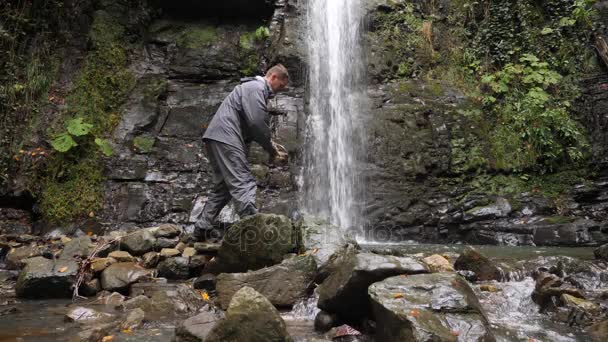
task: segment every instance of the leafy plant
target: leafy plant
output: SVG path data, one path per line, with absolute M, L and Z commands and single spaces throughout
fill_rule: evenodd
M 51 142 L 51 144 L 55 150 L 62 153 L 66 153 L 78 145 L 76 141 L 77 137 L 83 137 L 90 136 L 94 138 L 95 143 L 103 154 L 107 156 L 112 156 L 113 152 L 109 142 L 105 139 L 98 138 L 94 137 L 90 134 L 93 127 L 93 125 L 83 121 L 83 118 L 79 117 L 69 120 L 66 124 L 66 132 L 59 133 Z

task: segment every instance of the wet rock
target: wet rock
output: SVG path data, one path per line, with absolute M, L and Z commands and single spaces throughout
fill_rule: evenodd
M 369 294 L 371 299 L 374 318 L 377 324 L 376 339 L 384 341 L 494 341 L 495 339 L 485 314 L 476 296 L 465 280 L 454 273 L 436 273 L 430 274 L 392 277 L 376 283 L 369 287 Z
M 206 255 L 195 255 L 191 257 L 190 256 L 189 266 L 191 274 L 196 276 L 200 274 L 208 262 L 208 261 L 212 258 Z
M 143 310 L 144 312 L 151 311 L 152 305 L 153 307 L 153 303 L 149 297 L 142 295 L 140 295 L 125 301 L 116 308 L 126 311 L 136 309 L 138 308 Z
M 178 237 L 172 238 L 166 238 L 160 237 L 162 238 L 157 238 L 156 243 L 156 247 L 157 249 L 174 248 L 179 243 L 179 239 Z
M 333 341 L 342 342 L 372 342 L 367 336 L 363 336 L 361 332 L 346 324 L 336 327 L 332 328 L 326 335 Z
M 114 330 L 119 324 L 115 322 L 97 325 L 97 323 L 94 327 L 81 331 L 74 335 L 69 336 L 67 339 L 68 342 L 82 342 L 101 341 L 105 336 L 109 336 L 112 330 Z
M 60 259 L 83 258 L 87 258 L 93 250 L 93 245 L 90 237 L 86 236 L 77 237 L 68 242 L 59 256 Z
M 337 324 L 338 320 L 337 315 L 325 312 L 326 311 L 321 311 L 316 315 L 314 323 L 314 327 L 316 331 L 324 333 L 328 331 Z
M 219 304 L 223 309 L 227 308 L 233 295 L 244 286 L 251 287 L 265 297 L 275 306 L 292 306 L 297 300 L 302 298 L 306 295 L 312 284 L 316 273 L 316 264 L 313 257 L 309 255 L 307 256 L 297 256 L 286 260 L 280 264 L 255 271 L 251 271 L 246 273 L 225 273 L 218 276 L 216 286 Z
M 502 277 L 502 272 L 494 263 L 471 246 L 467 246 L 455 262 L 454 267 L 457 270 L 465 270 L 474 272 L 477 279 L 482 281 L 495 280 L 500 280 Z
M 100 281 L 96 278 L 90 280 L 83 283 L 79 289 L 79 294 L 84 295 L 82 296 L 90 297 L 94 296 L 99 292 L 102 290 Z
M 285 323 L 276 308 L 263 296 L 250 287 L 243 287 L 234 295 L 226 312 L 225 318 L 215 325 L 204 341 L 217 342 L 231 340 L 237 341 L 266 342 L 282 342 L 293 341 L 288 332 Z
M 560 296 L 561 303 L 566 306 L 583 312 L 589 317 L 597 317 L 601 312 L 600 306 L 592 302 L 585 299 L 579 298 L 565 293 Z
M 151 268 L 155 268 L 160 260 L 160 254 L 156 252 L 148 252 L 142 256 L 142 266 L 149 269 Z
M 64 298 L 73 296 L 71 286 L 75 282 L 79 267 L 75 261 L 69 260 L 59 260 L 55 261 L 39 257 L 36 257 L 25 260 L 26 265 L 19 275 L 16 285 L 16 292 L 17 296 L 27 298 Z
M 110 253 L 109 252 L 108 258 L 112 258 L 116 260 L 118 262 L 136 262 L 137 258 L 133 256 L 129 253 L 125 251 L 114 251 Z
M 159 277 L 163 277 L 169 279 L 187 279 L 190 277 L 190 273 L 189 262 L 187 258 L 179 257 L 170 258 L 160 262 L 157 268 Z M 179 256 L 179 252 L 176 250 L 178 253 Z
M 478 219 L 492 219 L 497 218 L 506 217 L 512 212 L 512 208 L 508 200 L 504 198 L 497 198 L 495 203 L 487 206 L 480 207 L 476 207 L 467 211 L 466 213 L 465 220 Z
M 203 274 L 203 275 L 199 277 L 194 280 L 193 287 L 194 289 L 198 289 L 205 290 L 209 292 L 213 292 L 216 290 L 216 286 L 217 280 L 215 275 L 211 274 Z
M 125 302 L 126 298 L 126 297 L 121 294 L 117 292 L 114 292 L 110 293 L 107 291 L 103 291 L 98 297 L 96 301 L 98 303 L 103 305 L 116 306 L 120 305 Z
M 116 263 L 111 265 L 102 272 L 100 276 L 102 288 L 109 291 L 126 291 L 130 285 L 150 275 L 150 271 L 143 268 L 135 263 Z
M 608 261 L 608 244 L 604 244 L 606 245 L 603 245 L 594 250 L 594 254 L 596 259 L 605 260 L 603 261 Z
M 188 318 L 176 327 L 175 336 L 175 342 L 209 341 L 206 338 L 213 329 L 224 316 L 223 313 L 212 310 L 208 310 L 193 317 Z
M 182 253 L 179 250 L 171 248 L 163 248 L 160 253 L 160 257 L 163 258 L 169 258 L 178 256 Z
M 178 251 L 183 252 L 187 246 L 184 242 L 179 242 L 175 247 Z
M 139 283 L 131 285 L 130 294 L 131 297 L 144 296 L 149 297 L 152 304 L 152 309 L 146 310 L 146 319 L 151 320 L 159 320 L 172 317 L 183 314 L 196 312 L 205 304 L 200 295 L 201 294 L 184 284 L 154 283 Z
M 225 235 L 219 251 L 219 258 L 228 271 L 239 272 L 250 270 L 255 270 L 280 263 L 283 259 L 283 255 L 296 250 L 296 233 L 289 219 L 285 216 L 268 214 L 258 214 L 246 218 L 236 223 L 229 228 Z
M 430 256 L 423 259 L 423 262 L 427 264 L 430 270 L 435 273 L 440 272 L 454 272 L 454 269 L 449 261 L 444 257 L 440 255 L 436 254 Z
M 42 255 L 42 248 L 36 245 L 31 245 L 15 248 L 10 249 L 5 258 L 5 261 L 7 269 L 16 270 L 21 269 L 25 265 L 24 262 L 26 259 L 36 257 Z
M 131 233 L 122 238 L 120 245 L 122 249 L 124 249 L 131 253 L 132 255 L 139 256 L 153 250 L 156 242 L 156 238 L 154 236 L 148 229 L 143 229 L 138 231 Z
M 142 326 L 145 317 L 145 313 L 142 309 L 138 308 L 131 310 L 128 314 L 125 320 L 121 325 L 121 329 L 124 330 L 131 330 L 136 329 Z
M 559 299 L 564 293 L 578 298 L 584 298 L 582 291 L 569 284 L 564 283 L 562 279 L 556 275 L 543 272 L 538 273 L 536 276 L 536 283 L 534 292 L 532 294 L 533 301 L 539 305 L 541 312 L 554 309 L 554 305 L 557 299 Z
M 391 276 L 403 274 L 429 273 L 427 266 L 411 258 L 380 255 L 368 253 L 355 254 L 355 250 L 346 250 L 337 258 L 335 271 L 315 290 L 319 293 L 318 307 L 326 312 L 336 313 L 342 318 L 355 321 L 365 316 L 369 312 L 367 289 L 371 284 Z M 355 307 L 350 303 L 358 303 Z
M 349 238 L 340 227 L 333 226 L 325 220 L 309 216 L 305 216 L 298 224 L 299 241 L 299 247 L 300 253 L 309 253 L 314 257 L 319 271 L 318 281 L 320 282 L 328 276 L 330 272 L 327 266 L 330 259 L 334 254 L 348 244 L 356 245 L 356 242 Z
M 205 242 L 201 242 L 199 243 L 195 243 L 194 246 L 195 250 L 196 249 L 197 253 L 204 254 L 215 254 L 219 251 L 220 245 L 221 244 Z
M 101 272 L 111 265 L 117 262 L 117 260 L 112 258 L 94 258 L 91 263 L 90 266 L 91 271 L 95 273 L 97 273 Z
M 176 225 L 172 224 L 162 224 L 156 228 L 152 228 L 151 230 L 153 234 L 156 238 L 167 238 L 169 239 L 177 237 L 181 234 L 182 231 L 180 227 Z
M 596 323 L 589 328 L 590 333 L 592 338 L 594 342 L 604 342 L 608 340 L 608 319 L 600 322 Z
M 484 292 L 499 292 L 500 290 L 497 286 L 488 284 L 484 284 L 480 286 L 480 290 Z
M 114 317 L 113 315 L 95 310 L 90 308 L 82 307 L 77 307 L 70 309 L 66 315 L 65 320 L 68 322 L 75 322 L 83 324 L 87 324 L 111 321 Z

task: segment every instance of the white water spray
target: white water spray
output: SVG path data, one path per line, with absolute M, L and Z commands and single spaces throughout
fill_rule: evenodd
M 309 33 L 308 44 L 309 70 L 309 116 L 307 122 L 307 136 L 303 178 L 304 194 L 303 208 L 306 213 L 327 218 L 334 224 L 346 228 L 360 225 L 358 205 L 361 201 L 361 183 L 358 179 L 357 161 L 363 149 L 363 139 L 361 138 L 362 118 L 361 112 L 365 105 L 364 78 L 364 65 L 361 50 L 362 8 L 360 0 L 309 0 L 307 29 Z

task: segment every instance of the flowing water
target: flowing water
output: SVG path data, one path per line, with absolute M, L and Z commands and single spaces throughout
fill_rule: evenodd
M 307 140 L 305 145 L 304 168 L 302 177 L 304 190 L 303 207 L 304 212 L 329 219 L 332 223 L 344 228 L 360 225 L 356 207 L 361 199 L 357 168 L 359 157 L 363 149 L 361 136 L 362 122 L 362 110 L 366 104 L 363 87 L 364 65 L 361 50 L 362 8 L 360 0 L 309 0 L 307 11 L 307 18 L 309 73 L 309 115 L 307 121 Z

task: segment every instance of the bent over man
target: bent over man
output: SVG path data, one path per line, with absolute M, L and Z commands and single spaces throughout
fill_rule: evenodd
M 195 224 L 194 238 L 200 240 L 211 230 L 216 219 L 221 210 L 233 199 L 238 213 L 242 217 L 256 214 L 256 181 L 250 170 L 246 155 L 246 144 L 252 141 L 258 142 L 269 154 L 271 161 L 284 161 L 287 157 L 286 153 L 278 150 L 276 145 L 271 139 L 271 131 L 269 126 L 270 118 L 267 108 L 267 100 L 287 87 L 289 78 L 288 71 L 284 66 L 279 64 L 269 69 L 264 77 L 259 76 L 246 80 L 235 88 L 224 100 L 211 121 L 203 137 L 206 146 L 207 156 L 213 170 L 213 181 L 212 190 L 198 220 Z

